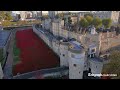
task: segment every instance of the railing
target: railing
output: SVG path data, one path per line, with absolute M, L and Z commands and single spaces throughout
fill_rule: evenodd
M 68 75 L 68 67 L 55 67 L 57 68 L 44 69 L 30 72 L 18 75 L 17 75 L 10 79 L 28 79 L 32 77 L 35 77 L 37 75 L 47 76 L 51 76 L 55 75 L 64 74 L 62 75 L 67 74 L 63 72 L 67 72 Z
M 32 25 L 25 25 L 23 26 L 19 26 L 7 27 L 2 28 L 4 29 L 11 29 L 24 27 L 32 27 Z
M 7 61 L 8 55 L 8 53 L 2 60 L 4 61 L 2 66 L 2 70 L 3 70 Z

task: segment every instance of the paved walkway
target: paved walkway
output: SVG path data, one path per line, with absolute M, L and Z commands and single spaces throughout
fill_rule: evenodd
M 3 71 L 4 75 L 5 80 L 6 79 L 14 77 L 13 76 L 12 71 L 13 67 L 12 69 L 13 64 L 12 66 L 13 62 L 13 47 L 15 35 L 15 31 L 13 31 L 12 34 L 9 48 L 8 50 L 9 54 L 7 59 L 6 64 Z M 24 28 L 20 28 L 16 29 L 17 31 L 20 30 L 28 28 L 33 28 L 31 27 L 28 27 Z
M 12 71 L 13 57 L 13 49 L 14 39 L 14 35 L 12 31 L 12 34 L 9 48 L 8 50 L 9 54 L 7 59 L 6 64 L 3 71 L 4 75 L 4 78 L 7 79 L 12 77 Z
M 15 35 L 15 31 L 13 31 L 12 34 L 9 48 L 8 50 L 9 54 L 7 59 L 6 64 L 3 71 L 4 75 L 5 80 L 6 79 L 14 77 L 13 76 L 12 71 L 13 67 L 12 69 L 13 64 L 12 66 L 13 62 L 13 47 Z M 27 29 L 25 28 L 19 28 L 15 30 L 19 31 L 17 30 Z M 30 28 L 32 27 L 28 27 L 26 28 Z

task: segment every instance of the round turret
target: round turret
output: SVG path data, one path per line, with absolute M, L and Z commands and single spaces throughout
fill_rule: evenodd
M 68 56 L 69 58 L 69 79 L 82 79 L 83 77 L 84 66 L 85 60 L 85 51 L 83 47 L 82 48 L 81 44 L 76 41 L 72 41 L 71 43 L 70 41 L 69 48 Z
M 68 66 L 69 65 L 68 62 L 68 48 L 69 42 L 65 41 L 61 41 L 60 44 L 60 66 Z
M 89 68 L 91 69 L 91 73 L 94 74 L 101 74 L 101 73 L 103 66 L 103 60 L 97 57 L 93 57 L 95 58 L 88 58 L 89 64 L 90 64 Z
M 54 52 L 59 56 L 60 55 L 59 48 L 59 43 L 60 43 L 57 39 L 53 39 L 52 42 L 52 47 Z
M 97 32 L 96 33 L 96 29 L 93 25 L 90 29 L 91 34 L 96 34 Z

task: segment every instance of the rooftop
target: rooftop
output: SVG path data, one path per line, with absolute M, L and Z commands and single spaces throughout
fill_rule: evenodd
M 102 59 L 98 57 L 93 57 L 95 58 L 87 58 L 90 60 L 99 62 L 103 62 L 103 60 Z
M 9 37 L 10 33 L 10 31 L 8 31 L 2 30 L 4 31 L 0 31 L 0 47 L 4 47 Z
M 79 42 L 75 41 L 70 41 L 70 45 L 74 46 L 73 47 L 72 49 L 77 49 L 78 50 L 82 49 L 81 44 Z

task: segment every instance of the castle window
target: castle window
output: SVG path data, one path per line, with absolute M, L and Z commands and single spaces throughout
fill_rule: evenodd
M 75 57 L 74 54 L 71 54 L 71 57 L 74 58 Z
M 97 69 L 97 66 L 96 67 Z
M 95 49 L 92 49 L 91 51 L 92 53 L 95 52 Z
M 65 56 L 65 54 L 62 55 Z
M 74 64 L 72 65 L 75 67 L 78 65 Z

